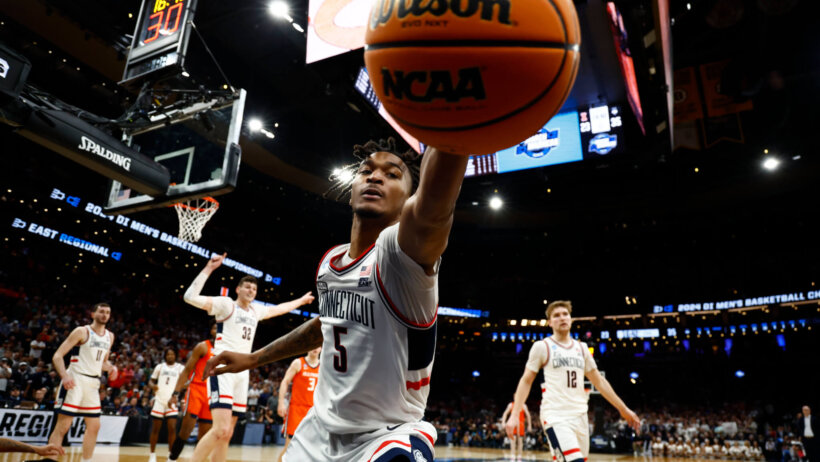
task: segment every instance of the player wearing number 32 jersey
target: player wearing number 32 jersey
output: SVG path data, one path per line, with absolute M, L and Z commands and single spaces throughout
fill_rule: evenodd
M 432 461 L 436 432 L 432 424 L 422 421 L 430 389 L 436 338 L 439 266 L 453 222 L 453 212 L 469 157 L 447 154 L 429 146 L 419 167 L 416 151 L 399 152 L 392 138 L 353 147 L 359 161 L 352 182 L 338 184 L 339 191 L 349 192 L 353 218 L 349 243 L 331 248 L 320 261 L 316 279 L 320 315 L 250 355 L 223 353 L 209 360 L 205 371 L 219 373 L 220 364 L 225 372 L 242 370 L 298 355 L 322 345 L 318 380 L 313 406 L 299 426 L 284 456 L 284 462 L 383 462 L 397 460 Z
M 588 397 L 584 385 L 584 376 L 588 378 L 606 400 L 617 408 L 629 425 L 638 430 L 640 426 L 640 418 L 626 406 L 598 370 L 596 364 L 585 343 L 574 340 L 570 335 L 572 305 L 567 301 L 555 301 L 548 305 L 546 313 L 553 335 L 535 343 L 531 349 L 524 373 L 516 390 L 512 416 L 506 423 L 508 436 L 519 422 L 513 418 L 521 410 L 528 395 L 532 384 L 539 371 L 543 370 L 544 380 L 542 386 L 541 421 L 554 457 L 559 462 L 585 460 L 589 453 Z
M 217 331 L 213 350 L 215 354 L 227 351 L 231 352 L 250 353 L 256 332 L 258 322 L 287 313 L 314 300 L 310 291 L 298 299 L 276 305 L 262 305 L 254 302 L 257 291 L 257 279 L 251 276 L 243 276 L 236 287 L 237 296 L 236 300 L 225 296 L 211 297 L 199 295 L 209 275 L 221 265 L 226 254 L 213 256 L 185 293 L 184 300 L 188 303 L 207 312 L 216 319 Z M 226 457 L 228 445 L 238 416 L 245 414 L 249 384 L 249 372 L 242 372 L 211 377 L 207 383 L 213 425 L 211 429 L 196 446 L 192 459 L 195 462 L 207 460 L 210 454 L 212 462 L 223 462 Z

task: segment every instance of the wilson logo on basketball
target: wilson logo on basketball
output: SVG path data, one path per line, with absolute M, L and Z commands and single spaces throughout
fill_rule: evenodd
M 405 99 L 416 102 L 431 102 L 437 99 L 442 99 L 448 102 L 456 102 L 466 98 L 472 98 L 476 100 L 484 100 L 486 96 L 480 69 L 476 67 L 458 69 L 455 83 L 450 71 L 446 70 L 416 71 L 407 72 L 398 70 L 392 71 L 382 68 L 381 72 L 384 83 L 383 88 L 385 97 L 401 100 Z
M 497 5 L 498 13 L 496 20 L 502 24 L 510 25 L 510 10 L 511 4 L 510 0 L 377 0 L 373 7 L 370 20 L 370 28 L 375 29 L 380 25 L 384 25 L 390 20 L 395 7 L 397 19 L 402 20 L 409 16 L 420 17 L 427 14 L 439 17 L 450 11 L 457 16 L 465 18 L 471 17 L 479 13 L 481 20 L 492 21 Z

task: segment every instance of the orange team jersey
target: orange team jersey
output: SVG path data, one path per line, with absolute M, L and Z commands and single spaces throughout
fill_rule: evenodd
M 291 396 L 287 417 L 286 426 L 286 431 L 288 436 L 292 437 L 299 424 L 313 405 L 313 395 L 317 384 L 319 363 L 311 367 L 304 356 L 300 360 L 300 371 L 295 375 L 292 383 Z
M 304 356 L 300 360 L 300 371 L 294 377 L 292 384 L 290 406 L 301 406 L 309 408 L 313 406 L 313 397 L 319 375 L 318 372 L 319 366 L 318 361 L 315 366 L 310 366 Z
M 204 387 L 206 386 L 206 382 L 202 378 L 206 362 L 213 356 L 213 347 L 210 340 L 206 340 L 207 351 L 206 354 L 199 358 L 195 366 L 195 369 L 190 378 L 188 379 L 191 380 L 191 385 L 196 385 Z
M 183 415 L 191 415 L 202 421 L 209 422 L 212 420 L 209 404 L 209 400 L 206 382 L 202 380 L 205 364 L 213 355 L 213 347 L 210 340 L 206 340 L 207 352 L 197 362 L 194 370 L 189 378 L 190 382 L 186 396 L 185 408 L 183 410 Z

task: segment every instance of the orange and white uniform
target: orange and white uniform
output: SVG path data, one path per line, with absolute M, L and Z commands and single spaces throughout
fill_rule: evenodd
M 293 377 L 291 392 L 291 397 L 286 420 L 286 430 L 289 437 L 293 436 L 299 424 L 313 405 L 313 397 L 319 375 L 319 363 L 312 366 L 308 363 L 306 357 L 299 358 L 300 364 L 300 371 Z
M 186 396 L 185 407 L 182 414 L 188 415 L 189 414 L 201 421 L 208 422 L 212 422 L 211 412 L 209 406 L 209 400 L 208 383 L 202 379 L 205 365 L 208 360 L 214 355 L 213 351 L 213 347 L 210 340 L 206 340 L 207 349 L 207 353 L 200 358 L 197 362 L 191 377 L 189 377 L 190 382 Z

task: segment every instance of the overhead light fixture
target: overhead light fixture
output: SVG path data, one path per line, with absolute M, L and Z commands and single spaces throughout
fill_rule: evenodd
M 250 119 L 248 123 L 248 127 L 251 132 L 257 132 L 263 129 L 263 125 L 261 121 L 261 120 L 254 118 L 255 119 Z
M 304 33 L 304 29 L 297 23 L 293 22 L 292 25 L 294 29 L 301 33 Z
M 497 196 L 494 196 L 490 199 L 489 204 L 490 208 L 494 210 L 498 210 L 502 208 L 503 204 L 503 203 L 502 199 Z
M 269 13 L 274 17 L 286 19 L 292 22 L 292 18 L 290 18 L 289 13 L 289 8 L 288 4 L 281 0 L 275 0 L 269 4 L 268 9 Z
M 780 164 L 779 160 L 773 157 L 768 157 L 768 158 L 764 160 L 763 164 L 762 164 L 764 168 L 770 171 L 772 171 L 778 168 Z

